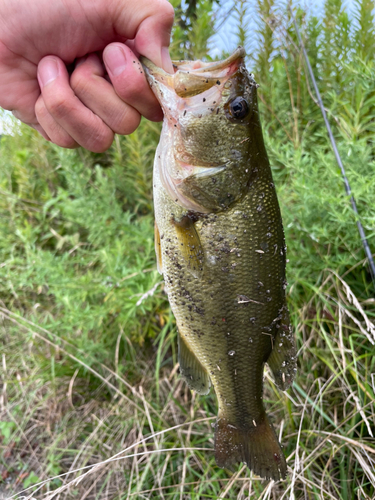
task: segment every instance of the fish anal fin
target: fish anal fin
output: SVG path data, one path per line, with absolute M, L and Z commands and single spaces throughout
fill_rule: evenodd
M 296 371 L 296 349 L 294 336 L 290 321 L 288 310 L 286 304 L 283 308 L 280 320 L 276 326 L 276 335 L 273 344 L 273 349 L 267 361 L 268 365 L 272 371 L 275 382 L 279 389 L 286 391 L 293 381 Z
M 179 246 L 179 251 L 187 264 L 188 269 L 194 277 L 198 278 L 201 276 L 203 268 L 203 263 L 204 255 L 203 250 L 198 233 L 195 227 L 193 218 L 187 215 L 185 215 L 181 220 L 177 221 L 172 218 L 172 222 L 175 227 Z
M 286 477 L 287 466 L 284 455 L 273 428 L 265 413 L 261 422 L 257 422 L 255 425 L 241 426 L 231 423 L 228 419 L 219 417 L 216 425 L 215 440 L 215 458 L 216 462 L 219 467 L 232 469 L 236 463 L 243 462 L 256 474 L 263 478 L 277 481 Z
M 207 372 L 190 348 L 187 345 L 181 334 L 178 334 L 178 355 L 180 367 L 180 373 L 185 380 L 191 390 L 193 390 L 202 395 L 209 393 L 211 384 L 209 376 Z
M 154 227 L 154 236 L 155 250 L 157 262 L 157 269 L 160 274 L 163 274 L 162 263 L 161 241 L 160 234 L 160 233 L 156 222 L 155 220 Z

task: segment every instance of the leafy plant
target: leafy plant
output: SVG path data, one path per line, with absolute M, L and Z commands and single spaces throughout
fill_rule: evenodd
M 156 498 L 169 499 L 316 498 L 350 500 L 375 497 L 374 386 L 375 305 L 372 287 L 355 222 L 303 62 L 289 12 L 284 2 L 265 0 L 219 4 L 205 0 L 174 4 L 177 13 L 171 50 L 174 58 L 210 58 L 211 36 L 229 7 L 238 42 L 249 48 L 248 66 L 258 82 L 263 129 L 282 211 L 288 249 L 288 298 L 299 350 L 298 378 L 288 393 L 279 393 L 266 371 L 265 402 L 285 448 L 290 473 L 284 483 L 266 484 L 251 475 L 243 464 L 234 473 L 216 468 L 213 456 L 213 429 L 216 412 L 215 397 L 192 394 L 178 375 L 175 325 L 155 263 L 152 206 L 152 162 L 161 126 L 145 121 L 131 137 L 117 137 L 109 152 L 102 154 L 63 150 L 46 142 L 27 126 L 0 140 L 0 346 L 2 358 L 0 405 L 0 479 L 0 494 L 21 498 L 30 493 L 36 499 L 107 499 Z M 293 6 L 316 75 L 371 247 L 375 249 L 374 130 L 374 2 L 357 0 L 350 16 L 340 0 L 325 0 L 322 21 L 300 7 Z M 251 20 L 256 19 L 256 32 L 249 30 Z

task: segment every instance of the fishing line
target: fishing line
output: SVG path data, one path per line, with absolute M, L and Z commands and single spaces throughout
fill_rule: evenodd
M 289 6 L 290 12 L 295 28 L 299 44 L 304 56 L 305 61 L 317 98 L 320 109 L 322 113 L 331 143 L 337 162 L 340 168 L 346 192 L 350 198 L 350 202 L 353 210 L 356 215 L 356 222 L 361 239 L 369 265 L 370 272 L 374 288 L 375 288 L 375 263 L 366 236 L 364 229 L 360 220 L 355 200 L 353 196 L 347 176 L 332 132 L 317 84 L 305 47 L 302 40 L 298 26 L 290 5 Z

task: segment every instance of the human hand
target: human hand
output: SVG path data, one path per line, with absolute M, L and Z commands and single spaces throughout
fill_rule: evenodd
M 137 56 L 142 54 L 167 71 L 173 71 L 168 51 L 169 42 L 174 13 L 171 4 L 166 0 L 51 0 L 0 0 L 0 106 L 11 111 L 19 119 L 39 131 L 45 138 L 62 147 L 71 148 L 82 146 L 94 152 L 103 152 L 112 144 L 114 133 L 129 134 L 137 128 L 142 114 L 152 121 L 162 120 L 162 111 L 149 87 Z M 72 75 L 68 74 L 67 65 L 74 64 Z

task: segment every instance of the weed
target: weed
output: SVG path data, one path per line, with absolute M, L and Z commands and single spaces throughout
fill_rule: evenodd
M 144 121 L 134 135 L 117 138 L 109 152 L 99 155 L 80 150 L 66 151 L 47 143 L 28 127 L 0 139 L 0 340 L 2 364 L 0 402 L 0 494 L 8 498 L 116 500 L 135 499 L 197 500 L 206 499 L 372 499 L 375 494 L 375 374 L 375 302 L 355 222 L 306 75 L 288 12 L 280 2 L 258 0 L 256 10 L 259 22 L 253 37 L 259 37 L 258 48 L 249 57 L 249 66 L 259 84 L 263 127 L 283 215 L 288 251 L 288 302 L 297 339 L 299 365 L 297 378 L 289 392 L 278 392 L 267 370 L 264 400 L 284 447 L 289 473 L 285 483 L 262 482 L 241 464 L 235 472 L 218 469 L 213 459 L 213 424 L 216 413 L 215 397 L 192 394 L 178 375 L 175 323 L 154 261 L 151 166 L 161 126 Z M 374 64 L 373 1 L 356 1 L 354 17 L 349 17 L 340 0 L 326 0 L 323 22 L 299 8 L 296 12 L 336 135 L 371 248 L 375 247 L 375 202 L 373 184 Z M 202 57 L 207 53 L 214 24 L 212 3 L 207 0 L 179 5 L 171 53 L 178 58 Z M 254 45 L 247 24 L 255 8 L 242 0 L 232 8 L 239 42 Z

